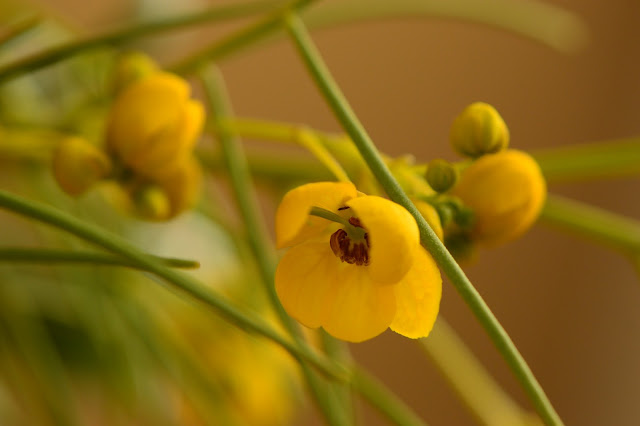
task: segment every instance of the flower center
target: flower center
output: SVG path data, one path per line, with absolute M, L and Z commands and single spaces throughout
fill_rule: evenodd
M 360 266 L 366 266 L 370 264 L 369 253 L 369 242 L 368 235 L 366 232 L 363 239 L 354 240 L 345 229 L 339 229 L 330 236 L 330 246 L 334 254 L 342 261 L 350 264 L 354 264 Z M 358 218 L 352 217 L 348 221 L 353 227 L 363 228 Z

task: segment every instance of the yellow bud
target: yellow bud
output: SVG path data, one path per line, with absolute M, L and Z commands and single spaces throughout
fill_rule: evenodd
M 191 156 L 204 122 L 204 109 L 201 103 L 189 98 L 190 88 L 187 82 L 178 76 L 164 72 L 157 72 L 141 79 L 128 86 L 119 95 L 112 106 L 107 127 L 107 144 L 123 163 L 138 174 L 153 181 L 164 179 L 173 174 Z
M 133 195 L 133 201 L 136 213 L 144 220 L 159 221 L 167 220 L 171 214 L 171 207 L 168 195 L 161 187 L 151 184 L 153 185 L 147 185 L 137 190 Z
M 445 192 L 455 185 L 458 177 L 456 168 L 451 164 L 445 160 L 440 159 L 436 159 L 429 162 L 427 170 L 425 175 L 427 182 L 433 190 L 440 193 Z
M 473 211 L 474 219 L 471 235 L 474 240 L 486 244 L 499 244 L 516 238 L 526 231 L 534 222 L 538 216 L 546 198 L 546 185 L 539 166 L 531 156 L 524 152 L 515 150 L 508 150 L 497 153 L 483 156 L 469 166 L 463 173 L 457 185 L 453 190 L 453 194 L 457 196 Z
M 202 175 L 202 170 L 197 160 L 193 157 L 179 166 L 172 174 L 157 182 L 167 196 L 169 201 L 170 209 L 167 219 L 171 218 L 193 206 L 197 201 L 200 194 Z
M 118 93 L 131 84 L 159 70 L 156 64 L 149 56 L 139 52 L 129 52 L 119 56 L 112 72 L 111 81 L 111 86 L 114 93 Z
M 485 154 L 498 152 L 507 148 L 509 143 L 509 131 L 505 123 L 500 115 L 495 108 L 488 104 L 481 102 L 475 102 L 465 108 L 459 116 L 453 122 L 450 132 L 450 141 L 454 150 L 462 155 L 475 158 Z
M 413 200 L 416 207 L 421 214 L 433 230 L 437 236 L 441 241 L 444 241 L 443 230 L 440 218 L 438 213 L 434 207 L 430 204 L 426 202 L 419 200 Z
M 95 183 L 108 175 L 112 167 L 109 157 L 97 147 L 84 139 L 79 137 L 69 137 L 62 140 L 54 151 L 52 168 L 54 176 L 60 187 L 67 193 L 73 196 L 77 196 L 85 192 Z

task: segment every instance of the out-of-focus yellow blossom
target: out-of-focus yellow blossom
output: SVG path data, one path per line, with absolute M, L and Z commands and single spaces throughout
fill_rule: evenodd
M 437 316 L 441 294 L 441 277 L 435 262 L 424 248 L 420 246 L 418 229 L 414 219 L 404 208 L 388 200 L 375 196 L 362 195 L 351 183 L 320 182 L 303 185 L 288 192 L 279 206 L 276 215 L 276 239 L 279 248 L 290 247 L 281 260 L 276 271 L 276 290 L 285 310 L 304 325 L 313 328 L 322 327 L 330 334 L 342 340 L 360 342 L 376 336 L 389 327 L 398 333 L 411 338 L 419 338 L 428 335 Z M 350 225 L 344 225 L 310 214 L 312 207 L 319 207 L 343 218 Z
M 204 120 L 204 109 L 200 102 L 190 99 L 190 86 L 186 81 L 175 75 L 165 72 L 157 72 L 135 81 L 120 92 L 112 106 L 107 128 L 107 145 L 117 156 L 124 165 L 140 175 L 153 180 L 162 180 L 171 175 L 191 157 L 194 146 L 201 131 Z
M 85 192 L 98 181 L 106 177 L 110 172 L 112 168 L 112 163 L 108 156 L 99 148 L 80 137 L 69 137 L 60 141 L 53 155 L 53 173 L 56 180 L 62 189 L 70 195 L 77 196 Z
M 435 208 L 430 204 L 424 201 L 418 200 L 412 200 L 414 204 L 418 210 L 430 226 L 440 240 L 444 242 L 443 226 L 442 228 L 441 220 Z
M 475 102 L 465 108 L 459 116 L 453 122 L 450 132 L 450 141 L 452 146 L 455 151 L 462 155 L 474 158 L 485 154 L 498 152 L 507 148 L 509 143 L 509 131 L 504 121 L 496 109 L 492 106 L 486 103 L 480 102 Z
M 534 222 L 538 216 L 546 198 L 546 183 L 538 165 L 532 157 L 524 152 L 516 150 L 507 150 L 498 153 L 483 156 L 466 168 L 453 192 L 473 211 L 474 219 L 471 234 L 473 240 L 481 243 L 493 245 L 503 243 L 516 238 L 526 231 Z

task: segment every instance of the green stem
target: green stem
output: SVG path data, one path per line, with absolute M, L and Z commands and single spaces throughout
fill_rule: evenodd
M 42 21 L 42 17 L 38 15 L 34 15 L 23 19 L 19 22 L 10 27 L 0 38 L 0 48 L 5 49 L 9 47 L 20 38 L 39 25 Z
M 230 304 L 212 290 L 190 277 L 168 268 L 122 239 L 95 226 L 79 220 L 72 216 L 40 203 L 25 200 L 18 196 L 0 190 L 0 207 L 26 217 L 31 218 L 58 228 L 128 259 L 141 267 L 175 286 L 204 304 L 238 327 L 261 335 L 277 343 L 294 356 L 298 356 L 304 359 L 323 373 L 337 380 L 344 381 L 349 379 L 349 372 L 342 366 L 329 362 L 307 348 L 300 348 L 277 332 L 257 315 L 242 311 Z
M 190 73 L 211 62 L 216 62 L 253 44 L 275 33 L 281 29 L 281 19 L 283 10 L 297 10 L 305 7 L 316 0 L 297 0 L 280 10 L 279 10 L 246 28 L 242 29 L 203 49 L 193 54 L 170 67 L 171 71 L 182 74 Z
M 84 51 L 107 45 L 116 45 L 136 39 L 151 35 L 192 26 L 198 24 L 208 23 L 245 17 L 267 12 L 273 10 L 275 6 L 280 6 L 285 2 L 281 1 L 263 1 L 237 4 L 226 6 L 220 6 L 192 14 L 170 19 L 165 19 L 131 26 L 119 29 L 106 33 L 79 40 L 45 50 L 20 60 L 8 64 L 0 68 L 0 83 L 10 80 L 24 74 L 56 63 Z
M 139 268 L 139 265 L 126 259 L 116 256 L 99 253 L 83 252 L 54 249 L 31 248 L 0 247 L 0 262 L 54 263 L 80 263 L 113 266 L 120 266 L 134 268 Z M 168 267 L 189 269 L 199 268 L 200 264 L 197 261 L 173 258 L 167 258 L 152 256 L 151 257 Z
M 402 401 L 394 394 L 385 389 L 377 379 L 361 369 L 354 367 L 353 369 L 351 383 L 353 389 L 357 391 L 376 408 L 390 420 L 399 425 L 408 426 L 426 426 L 426 423 L 421 419 Z
M 587 238 L 596 242 L 605 244 L 626 254 L 640 254 L 640 222 L 616 214 L 597 207 L 556 195 L 549 195 L 540 216 L 542 222 Z
M 218 125 L 225 131 L 245 137 L 261 139 L 287 143 L 293 143 L 301 146 L 306 149 L 320 161 L 327 169 L 331 171 L 337 180 L 344 182 L 351 182 L 347 174 L 340 164 L 324 145 L 322 141 L 339 142 L 344 142 L 343 136 L 334 136 L 321 133 L 303 126 L 264 120 L 234 119 L 227 119 L 219 122 Z
M 562 422 L 524 359 L 507 333 L 451 255 L 407 196 L 387 167 L 378 151 L 332 77 L 301 20 L 295 14 L 289 14 L 286 20 L 288 30 L 301 57 L 317 86 L 337 118 L 351 138 L 379 182 L 392 200 L 403 206 L 414 216 L 420 230 L 421 242 L 432 255 L 476 317 L 491 339 L 532 401 L 537 411 L 545 422 L 550 425 L 560 425 Z
M 640 174 L 640 137 L 631 138 L 559 147 L 536 151 L 532 154 L 540 166 L 547 181 L 572 181 L 613 177 L 625 177 Z
M 296 325 L 284 310 L 278 299 L 274 285 L 275 265 L 276 261 L 273 250 L 263 223 L 258 216 L 259 208 L 248 167 L 247 161 L 239 141 L 234 138 L 220 123 L 232 115 L 225 84 L 222 76 L 217 69 L 213 68 L 210 73 L 201 73 L 201 77 L 209 103 L 212 109 L 214 126 L 217 130 L 217 135 L 228 171 L 237 205 L 244 223 L 253 255 L 257 262 L 262 282 L 271 304 L 288 333 L 294 340 L 296 344 L 301 347 L 305 344 Z M 336 425 L 344 425 L 345 421 L 339 417 L 340 412 L 336 410 L 328 396 L 324 385 L 310 369 L 306 362 L 298 357 L 297 359 L 314 398 L 329 424 Z
M 534 424 L 535 415 L 524 410 L 504 391 L 446 321 L 440 316 L 428 338 L 417 340 L 421 347 L 433 362 L 456 393 L 480 424 L 488 426 L 521 426 Z
M 563 52 L 572 52 L 583 46 L 586 39 L 587 30 L 585 24 L 573 14 L 553 5 L 537 1 L 515 2 L 508 0 L 484 0 L 480 2 L 473 0 L 449 0 L 445 1 L 435 0 L 350 0 L 352 1 L 328 2 L 304 14 L 304 21 L 311 28 L 317 28 L 340 25 L 346 23 L 394 18 L 410 18 L 421 17 L 453 19 L 495 27 L 525 37 Z

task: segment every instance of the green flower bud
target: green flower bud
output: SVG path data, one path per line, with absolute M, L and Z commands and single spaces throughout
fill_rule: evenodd
M 465 108 L 459 116 L 453 122 L 450 133 L 450 139 L 453 149 L 461 155 L 475 158 L 490 153 L 496 153 L 507 148 L 509 143 L 509 131 L 505 123 L 497 110 L 490 105 L 482 102 L 475 102 Z
M 133 200 L 136 212 L 142 219 L 153 221 L 162 221 L 166 220 L 170 217 L 171 209 L 171 204 L 168 195 L 160 186 L 154 185 L 147 185 L 137 190 L 133 195 Z
M 426 176 L 427 183 L 429 184 L 434 191 L 441 193 L 445 192 L 455 185 L 458 176 L 456 168 L 446 160 L 438 159 L 430 161 L 427 167 Z
M 136 52 L 129 52 L 120 56 L 117 61 L 112 72 L 111 86 L 114 93 L 118 93 L 131 84 L 159 70 L 156 64 L 149 56 L 142 53 Z

